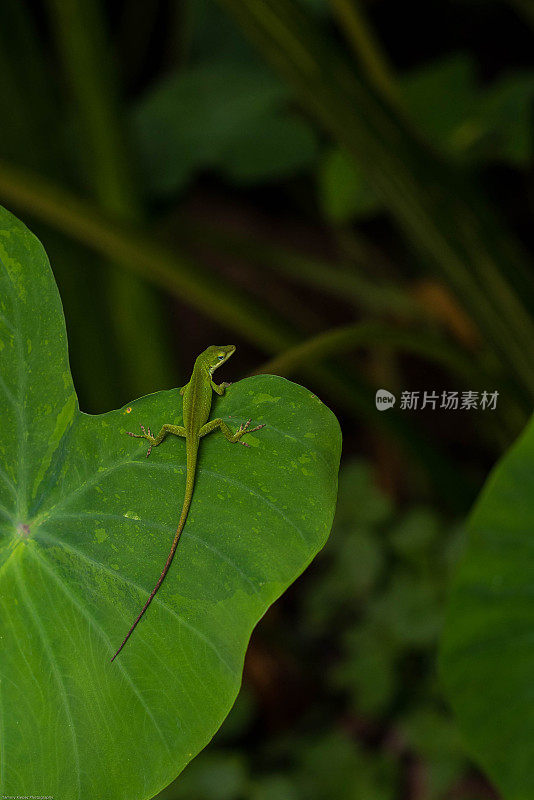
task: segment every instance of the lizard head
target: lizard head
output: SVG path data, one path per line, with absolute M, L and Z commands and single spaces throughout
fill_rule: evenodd
M 232 356 L 236 349 L 235 345 L 225 345 L 223 346 L 210 346 L 201 355 L 202 360 L 211 375 L 212 373 Z

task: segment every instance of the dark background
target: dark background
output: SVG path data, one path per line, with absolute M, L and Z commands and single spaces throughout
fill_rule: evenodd
M 448 588 L 463 542 L 462 523 L 491 466 L 520 431 L 530 413 L 534 391 L 533 275 L 528 253 L 532 251 L 534 66 L 532 62 L 534 14 L 529 0 L 460 0 L 410 4 L 377 0 L 199 0 L 101 3 L 94 0 L 3 1 L 0 10 L 0 202 L 22 218 L 44 243 L 61 290 L 69 334 L 71 363 L 83 411 L 104 412 L 139 395 L 186 383 L 195 356 L 209 344 L 234 342 L 238 347 L 223 380 L 269 369 L 309 385 L 338 414 L 344 435 L 339 505 L 331 540 L 314 564 L 265 617 L 251 640 L 240 699 L 215 740 L 162 796 L 171 800 L 478 800 L 497 796 L 471 763 L 440 688 L 435 659 Z M 499 391 L 496 410 L 401 409 L 402 391 L 479 391 Z M 396 393 L 396 408 L 378 412 L 373 401 L 377 387 Z

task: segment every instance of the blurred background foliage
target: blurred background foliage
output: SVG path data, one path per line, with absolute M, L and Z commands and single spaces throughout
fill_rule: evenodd
M 225 379 L 268 369 L 308 384 L 341 418 L 345 441 L 339 510 L 330 543 L 318 561 L 264 619 L 250 646 L 243 691 L 223 730 L 163 797 L 196 800 L 361 800 L 480 800 L 497 797 L 470 763 L 440 693 L 435 671 L 435 652 L 450 572 L 462 546 L 459 525 L 491 465 L 518 433 L 530 413 L 534 391 L 534 281 L 531 267 L 534 67 L 532 60 L 533 11 L 529 0 L 441 0 L 403 5 L 390 0 L 91 0 L 4 0 L 0 6 L 0 202 L 24 219 L 46 246 L 60 287 L 69 331 L 71 363 L 83 410 L 96 414 L 157 389 L 184 384 L 196 354 L 214 340 L 238 344 L 240 357 L 229 364 Z M 375 411 L 374 393 L 379 386 L 393 391 L 498 390 L 500 399 L 494 411 Z

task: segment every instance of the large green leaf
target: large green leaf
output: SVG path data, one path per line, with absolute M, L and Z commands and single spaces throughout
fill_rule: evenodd
M 451 598 L 442 648 L 441 667 L 448 692 L 469 744 L 480 762 L 508 800 L 531 800 L 534 794 L 534 707 L 532 702 L 534 684 L 534 420 L 491 474 L 471 517 L 468 548 L 457 576 Z
M 215 433 L 202 440 L 197 483 L 190 514 L 172 569 L 145 617 L 115 663 L 109 660 L 156 581 L 165 561 L 182 504 L 185 476 L 184 442 L 171 436 L 146 459 L 144 441 L 128 438 L 126 431 L 182 419 L 181 398 L 177 390 L 155 393 L 107 414 L 92 416 L 80 413 L 68 366 L 66 336 L 59 296 L 42 247 L 21 223 L 4 210 L 0 211 L 0 411 L 3 431 L 0 440 L 0 794 L 52 795 L 61 800 L 112 800 L 148 798 L 172 780 L 213 735 L 229 710 L 239 688 L 244 654 L 251 631 L 266 609 L 301 572 L 324 543 L 330 529 L 335 503 L 341 431 L 333 414 L 307 389 L 275 376 L 259 376 L 234 383 L 213 411 L 235 426 L 249 417 L 267 427 L 248 437 L 250 448 L 234 446 Z

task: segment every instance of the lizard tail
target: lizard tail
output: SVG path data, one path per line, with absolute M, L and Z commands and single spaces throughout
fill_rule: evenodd
M 196 468 L 197 452 L 187 454 L 186 489 L 180 518 L 173 542 L 165 565 L 161 574 L 149 597 L 128 632 L 121 644 L 111 659 L 111 663 L 122 650 L 151 603 L 153 599 L 160 587 L 170 567 L 186 522 L 192 498 L 194 486 L 194 478 L 196 474 Z M 188 480 L 189 476 L 192 476 L 192 481 Z

